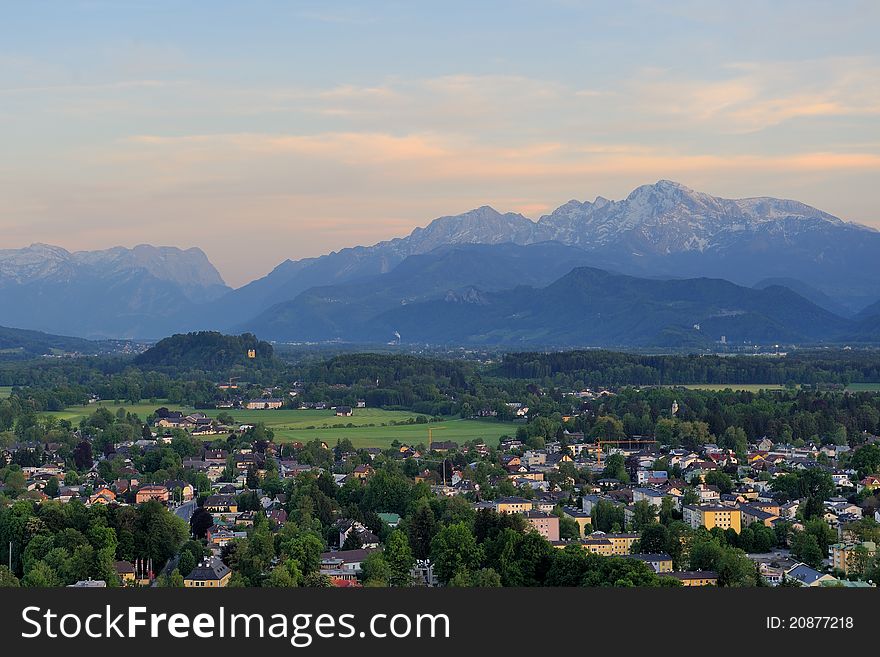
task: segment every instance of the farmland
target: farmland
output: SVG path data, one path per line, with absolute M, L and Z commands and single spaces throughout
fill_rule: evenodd
M 201 411 L 212 418 L 224 411 L 232 415 L 237 424 L 254 424 L 261 421 L 275 433 L 275 440 L 279 442 L 321 440 L 333 445 L 339 439 L 348 438 L 356 448 L 375 447 L 387 448 L 395 440 L 409 444 L 428 443 L 428 429 L 432 431 L 434 440 L 450 440 L 461 443 L 470 440 L 479 439 L 496 446 L 501 435 L 515 435 L 517 425 L 489 420 L 465 420 L 453 417 L 439 422 L 416 424 L 417 414 L 405 411 L 391 411 L 379 409 L 354 409 L 352 417 L 337 417 L 332 410 L 281 410 L 206 409 Z M 74 406 L 62 411 L 47 413 L 59 419 L 67 419 L 74 424 L 93 413 L 98 406 L 103 406 L 114 413 L 122 408 L 144 418 L 163 405 L 172 410 L 191 412 L 195 409 L 168 404 L 158 399 L 156 403 L 120 404 L 101 402 L 87 406 Z

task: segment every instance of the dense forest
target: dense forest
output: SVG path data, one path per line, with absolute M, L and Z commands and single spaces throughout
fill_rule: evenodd
M 826 350 L 800 351 L 785 355 L 735 356 L 705 355 L 642 355 L 596 350 L 541 353 L 507 353 L 500 364 L 489 370 L 498 376 L 541 380 L 571 386 L 673 385 L 692 384 L 846 384 L 860 382 L 880 382 L 880 350 Z

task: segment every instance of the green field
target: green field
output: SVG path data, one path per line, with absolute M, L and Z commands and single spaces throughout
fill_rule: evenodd
M 718 391 L 722 391 L 728 389 L 735 391 L 742 391 L 757 392 L 761 390 L 780 390 L 785 389 L 785 386 L 780 384 L 688 384 L 674 387 L 682 387 L 695 390 Z
M 6 398 L 10 395 L 12 388 L 11 386 L 0 386 L 0 399 Z
M 206 409 L 201 411 L 211 418 L 224 411 L 231 414 L 237 424 L 254 424 L 261 421 L 274 431 L 276 441 L 283 442 L 295 441 L 306 442 L 317 438 L 333 445 L 339 439 L 348 438 L 356 448 L 371 447 L 387 448 L 395 440 L 408 444 L 429 443 L 428 430 L 432 431 L 434 440 L 450 440 L 460 443 L 479 438 L 489 445 L 496 445 L 502 435 L 514 435 L 518 425 L 487 420 L 464 420 L 457 418 L 423 424 L 403 424 L 416 418 L 419 414 L 405 411 L 390 411 L 378 409 L 354 409 L 352 417 L 337 417 L 333 411 L 301 410 L 281 410 Z M 172 410 L 191 412 L 195 409 L 166 404 L 159 400 L 155 403 L 130 404 L 107 402 L 69 408 L 63 411 L 47 413 L 60 419 L 66 419 L 75 424 L 93 413 L 96 407 L 102 406 L 115 413 L 121 407 L 144 418 L 163 405 Z
M 846 390 L 853 392 L 875 392 L 880 391 L 880 383 L 852 383 L 847 386 Z

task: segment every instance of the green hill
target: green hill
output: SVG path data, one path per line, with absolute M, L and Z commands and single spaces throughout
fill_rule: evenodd
M 218 372 L 241 366 L 258 369 L 272 367 L 276 364 L 273 347 L 267 342 L 258 340 L 253 334 L 247 333 L 235 336 L 210 331 L 177 334 L 161 340 L 152 347 L 135 358 L 135 365 L 146 368 L 154 368 L 173 367 L 177 369 L 195 369 L 213 372 Z

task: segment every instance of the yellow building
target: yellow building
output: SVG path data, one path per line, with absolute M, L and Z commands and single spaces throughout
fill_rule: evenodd
M 604 556 L 611 556 L 614 554 L 613 549 L 613 544 L 608 540 L 604 538 L 588 538 L 580 542 L 580 545 L 586 550 L 594 554 L 598 554 Z
M 631 553 L 633 544 L 641 537 L 638 533 L 608 533 L 604 534 L 597 532 L 590 537 L 601 537 L 610 541 L 612 545 L 612 555 L 628 555 Z
M 563 507 L 563 515 L 576 521 L 579 527 L 580 536 L 582 537 L 586 536 L 591 526 L 591 516 L 581 510 L 571 507 Z
M 500 514 L 519 513 L 524 513 L 533 510 L 533 505 L 532 501 L 524 498 L 516 497 L 499 498 L 495 503 L 495 511 Z
M 231 577 L 231 571 L 218 557 L 209 557 L 198 564 L 184 579 L 184 586 L 191 588 L 214 588 L 225 587 Z
M 717 586 L 718 578 L 717 573 L 710 571 L 689 571 L 687 572 L 672 572 L 666 574 L 681 581 L 683 586 L 688 587 L 713 586 Z
M 721 530 L 732 529 L 737 533 L 741 533 L 742 523 L 742 514 L 739 509 L 721 505 L 707 505 L 703 506 L 691 505 L 684 505 L 683 510 L 683 521 L 693 528 L 704 527 L 708 530 L 718 526 Z
M 856 542 L 852 543 L 839 543 L 830 546 L 832 566 L 835 569 L 843 572 L 844 574 L 849 575 L 851 571 L 859 571 L 862 566 L 858 562 L 860 553 L 869 558 L 876 556 L 876 545 L 874 542 L 866 541 L 860 543 Z M 865 550 L 858 550 L 859 546 Z

